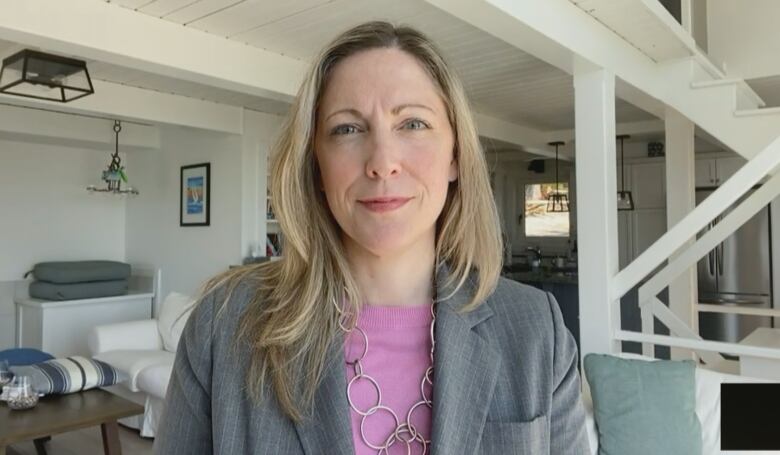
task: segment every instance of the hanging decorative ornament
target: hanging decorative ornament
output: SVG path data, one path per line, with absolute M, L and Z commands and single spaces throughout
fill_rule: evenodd
M 111 161 L 108 166 L 107 170 L 103 171 L 101 179 L 107 184 L 106 188 L 98 188 L 94 185 L 89 185 L 86 189 L 90 192 L 107 192 L 113 194 L 124 194 L 137 195 L 140 193 L 134 188 L 129 186 L 125 189 L 121 188 L 122 182 L 127 183 L 127 177 L 124 171 L 124 166 L 121 165 L 121 159 L 118 152 L 119 134 L 122 129 L 120 121 L 115 120 L 113 130 L 115 133 L 115 150 L 111 157 Z

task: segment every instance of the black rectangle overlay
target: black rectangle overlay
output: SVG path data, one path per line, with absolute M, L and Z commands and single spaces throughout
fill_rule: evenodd
M 721 450 L 780 450 L 780 383 L 723 383 L 721 387 Z

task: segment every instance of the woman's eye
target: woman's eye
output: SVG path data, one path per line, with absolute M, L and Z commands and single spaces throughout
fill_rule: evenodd
M 419 119 L 413 119 L 411 120 L 410 120 L 404 124 L 404 128 L 412 130 L 418 130 L 425 129 L 429 128 L 429 125 L 423 121 Z
M 331 130 L 331 135 L 344 135 L 357 133 L 358 129 L 355 125 L 351 124 L 342 124 L 344 125 L 339 125 L 335 127 Z

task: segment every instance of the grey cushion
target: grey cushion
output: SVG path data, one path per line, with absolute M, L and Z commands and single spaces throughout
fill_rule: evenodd
M 113 261 L 94 260 L 89 261 L 49 262 L 38 263 L 34 267 L 32 272 L 36 280 L 62 284 L 66 284 L 86 282 L 120 280 L 129 278 L 131 274 L 131 266 L 125 263 Z
M 71 300 L 114 296 L 127 294 L 128 288 L 128 280 L 122 279 L 123 280 L 103 281 L 67 284 L 58 284 L 40 281 L 35 281 L 30 283 L 29 290 L 30 297 L 41 299 L 62 301 L 63 300 Z

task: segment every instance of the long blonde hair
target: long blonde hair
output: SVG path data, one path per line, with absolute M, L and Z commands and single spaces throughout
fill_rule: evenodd
M 349 267 L 340 238 L 340 228 L 329 210 L 318 185 L 319 174 L 313 147 L 318 104 L 331 71 L 340 61 L 360 51 L 379 48 L 398 48 L 416 58 L 435 82 L 445 103 L 455 138 L 454 154 L 458 162 L 458 179 L 450 184 L 446 201 L 436 225 L 436 268 L 446 263 L 450 270 L 448 287 L 460 288 L 470 275 L 475 278 L 472 299 L 459 310 L 467 313 L 476 308 L 495 290 L 502 263 L 502 244 L 497 212 L 489 181 L 487 166 L 463 88 L 430 40 L 412 28 L 394 26 L 385 22 L 370 22 L 355 27 L 341 34 L 318 55 L 301 86 L 276 143 L 272 169 L 271 200 L 284 237 L 281 260 L 234 270 L 213 278 L 204 286 L 204 295 L 225 285 L 228 297 L 239 283 L 248 284 L 255 292 L 239 322 L 237 339 L 249 346 L 251 359 L 246 378 L 252 398 L 257 402 L 262 401 L 264 388 L 269 380 L 283 412 L 296 422 L 302 418 L 301 408 L 313 408 L 314 396 L 326 367 L 327 355 L 343 329 L 352 330 L 362 298 Z M 349 307 L 341 311 L 337 304 L 344 301 Z M 438 302 L 450 296 L 437 296 Z

